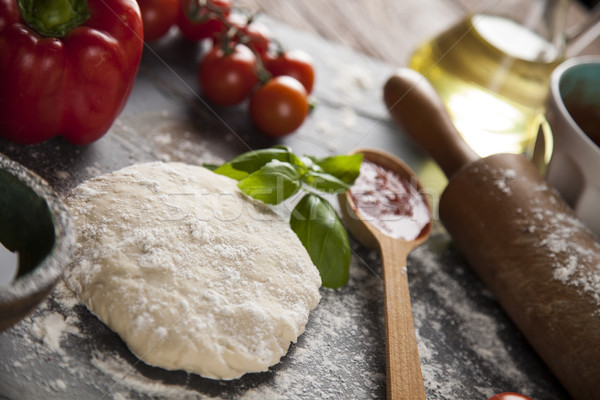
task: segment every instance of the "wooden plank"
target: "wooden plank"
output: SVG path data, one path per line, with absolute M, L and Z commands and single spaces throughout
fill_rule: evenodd
M 386 0 L 355 0 L 351 1 L 327 0 L 286 1 L 274 0 L 237 0 L 236 5 L 254 12 L 259 12 L 281 21 L 291 26 L 317 34 L 326 39 L 334 41 L 366 54 L 399 66 L 406 65 L 414 49 L 423 41 L 442 31 L 457 21 L 468 12 L 492 10 L 498 2 L 497 0 L 432 0 L 410 1 Z M 572 2 L 568 15 L 567 26 L 572 26 L 586 16 L 588 12 L 579 2 Z M 600 42 L 596 42 L 582 50 L 582 54 L 600 54 Z
M 405 65 L 411 53 L 421 41 L 443 30 L 461 18 L 465 11 L 463 7 L 451 1 L 423 0 L 415 2 L 384 0 L 360 1 L 347 1 L 331 0 L 309 1 L 251 0 L 240 0 L 235 3 L 251 11 L 263 13 L 290 25 L 316 34 L 382 60 L 398 65 Z

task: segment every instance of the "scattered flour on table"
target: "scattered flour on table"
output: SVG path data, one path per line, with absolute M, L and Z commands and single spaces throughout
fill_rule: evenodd
M 173 139 L 171 133 L 169 132 L 163 132 L 165 133 L 160 133 L 153 136 L 153 139 L 156 144 L 163 146 L 167 145 L 171 145 L 173 143 Z
M 67 389 L 67 385 L 61 379 L 57 379 L 53 381 L 51 381 L 49 382 L 49 386 L 55 391 L 63 391 Z
M 79 329 L 75 327 L 72 320 L 68 320 L 73 317 L 64 317 L 61 313 L 55 312 L 45 316 L 44 318 L 34 324 L 31 329 L 31 333 L 36 339 L 44 344 L 48 348 L 53 351 L 62 353 L 64 352 L 61 347 L 61 339 L 68 333 L 75 334 L 79 334 Z
M 171 127 L 165 127 L 166 130 L 157 132 L 150 137 L 154 145 L 153 152 L 160 161 L 168 162 L 173 161 L 182 161 L 199 165 L 204 163 L 215 164 L 222 164 L 224 160 L 213 155 L 206 143 L 194 139 L 194 135 L 190 130 L 177 131 L 178 127 L 173 130 L 167 130 Z M 232 136 L 229 134 L 226 139 Z
M 160 398 L 181 400 L 194 399 L 198 399 L 198 394 L 188 390 L 181 386 L 164 383 L 158 380 L 154 380 L 146 377 L 140 374 L 126 361 L 115 355 L 107 355 L 95 352 L 92 356 L 91 363 L 100 371 L 113 379 L 115 383 L 109 388 L 109 392 L 112 398 L 128 399 L 126 393 L 138 393 Z
M 351 65 L 346 65 L 341 68 L 338 66 L 335 68 L 338 72 L 334 81 L 333 86 L 338 96 L 347 100 L 355 100 L 360 99 L 363 95 L 364 91 L 369 90 L 373 87 L 374 78 L 370 69 L 357 65 L 353 64 Z
M 19 374 L 29 379 L 33 384 L 50 393 L 63 392 L 69 389 L 69 385 L 62 379 L 49 379 L 43 375 L 43 371 L 33 371 L 34 374 L 41 374 L 39 379 L 32 375 L 31 365 L 37 360 L 42 359 L 52 360 L 54 367 L 63 370 L 65 374 L 69 375 L 76 379 L 82 379 L 82 371 L 74 366 L 75 359 L 69 353 L 69 349 L 62 346 L 69 336 L 83 338 L 83 334 L 79 328 L 79 319 L 74 308 L 79 303 L 72 292 L 67 288 L 63 282 L 59 281 L 52 291 L 49 297 L 45 300 L 30 314 L 11 328 L 7 332 L 19 338 L 19 342 L 22 347 L 18 350 L 18 359 L 14 360 L 8 368 L 12 374 Z M 28 351 L 22 351 L 23 347 Z
M 101 168 L 100 168 L 99 164 L 95 163 L 95 164 L 91 166 L 87 166 L 85 169 L 85 172 L 87 176 L 96 176 L 101 174 L 102 172 Z
M 415 321 L 415 327 L 419 345 L 418 349 L 421 361 L 422 371 L 428 394 L 428 399 L 442 400 L 459 398 L 460 393 L 464 393 L 472 389 L 464 386 L 464 377 L 458 376 L 463 371 L 468 370 L 479 376 L 477 366 L 484 364 L 501 365 L 501 369 L 492 368 L 507 381 L 514 382 L 522 393 L 529 393 L 534 385 L 519 367 L 505 343 L 499 336 L 499 331 L 502 326 L 494 316 L 477 311 L 477 305 L 460 284 L 461 276 L 460 266 L 456 266 L 452 274 L 440 271 L 440 256 L 423 247 L 419 247 L 410 256 L 411 266 L 418 269 L 427 281 L 427 286 L 435 292 L 435 296 L 449 308 L 444 311 L 431 310 L 428 302 L 417 299 L 412 304 Z M 454 348 L 450 343 L 444 351 L 451 360 L 441 358 L 432 342 L 432 334 L 436 341 L 452 342 L 455 338 L 440 336 L 444 328 L 440 325 L 448 316 L 452 316 L 452 326 L 457 328 L 453 335 L 461 338 L 467 345 L 466 349 Z M 482 398 L 488 398 L 494 394 L 490 387 L 478 388 Z M 486 377 L 478 376 L 479 381 L 485 381 Z M 491 297 L 487 290 L 484 294 Z M 456 374 L 456 379 L 451 378 Z M 490 382 L 491 387 L 495 382 Z
M 329 122 L 325 120 L 320 120 L 315 125 L 315 132 L 319 134 L 324 143 L 328 150 L 332 150 L 338 147 L 343 139 L 343 136 L 339 128 L 334 126 Z M 306 133 L 305 136 L 312 136 L 314 133 Z M 302 135 L 302 131 L 300 134 Z
M 59 170 L 55 172 L 56 177 L 61 180 L 67 180 L 71 178 L 71 174 L 67 171 L 61 170 Z
M 342 126 L 347 129 L 351 129 L 355 127 L 358 121 L 358 117 L 355 111 L 355 110 L 350 107 L 344 106 L 346 107 L 342 107 L 341 111 L 340 120 L 339 120 Z
M 145 152 L 152 155 L 158 160 L 165 162 L 185 162 L 189 164 L 202 165 L 203 163 L 218 164 L 225 162 L 222 158 L 215 156 L 209 144 L 196 132 L 194 127 L 180 121 L 171 116 L 169 110 L 164 110 L 159 113 L 151 113 L 144 115 L 139 115 L 127 117 L 120 117 L 115 123 L 116 128 L 126 133 L 125 137 L 130 137 L 132 141 L 127 143 L 128 147 L 134 147 L 143 146 Z

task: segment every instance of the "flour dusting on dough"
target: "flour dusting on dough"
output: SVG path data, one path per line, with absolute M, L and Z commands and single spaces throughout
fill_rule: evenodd
M 182 369 L 212 378 L 234 379 L 248 372 L 265 371 L 285 354 L 289 346 L 303 332 L 309 313 L 319 302 L 320 278 L 306 251 L 287 223 L 265 206 L 248 198 L 238 189 L 235 181 L 199 167 L 176 163 L 155 163 L 137 165 L 87 181 L 73 190 L 67 199 L 78 228 L 78 244 L 73 263 L 64 274 L 66 283 L 95 315 L 121 336 L 131 350 L 149 364 L 172 370 Z

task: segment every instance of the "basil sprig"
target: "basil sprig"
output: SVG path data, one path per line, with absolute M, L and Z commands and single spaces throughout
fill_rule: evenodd
M 305 193 L 293 210 L 290 217 L 290 225 L 307 251 L 320 273 L 323 287 L 338 288 L 346 284 L 349 278 L 350 250 L 348 235 L 339 217 L 329 202 L 314 191 L 332 194 L 345 192 L 359 175 L 362 158 L 362 154 L 348 155 L 340 155 L 323 158 L 318 158 L 307 156 L 297 157 L 288 146 L 275 146 L 275 147 L 248 152 L 240 155 L 220 166 L 204 165 L 216 173 L 238 180 L 238 187 L 247 195 L 268 204 L 276 205 L 290 198 L 302 189 Z
M 302 184 L 299 171 L 290 163 L 273 160 L 266 164 L 256 171 L 239 181 L 238 186 L 241 190 L 249 196 L 268 204 L 276 205 L 295 194 L 300 188 Z
M 327 287 L 337 288 L 346 284 L 349 277 L 350 251 L 348 235 L 339 217 L 329 202 L 316 194 L 307 193 L 296 206 L 292 212 L 290 219 L 290 225 L 306 249 L 320 273 L 323 285 Z

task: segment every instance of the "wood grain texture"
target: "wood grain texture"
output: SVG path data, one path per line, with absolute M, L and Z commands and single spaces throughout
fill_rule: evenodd
M 412 244 L 380 234 L 379 239 L 383 267 L 384 281 L 386 336 L 386 361 L 387 395 L 388 400 L 426 400 L 412 311 L 410 297 L 406 263 Z
M 497 154 L 480 160 L 463 170 L 451 180 L 440 201 L 440 213 L 441 219 L 459 249 L 536 351 L 576 400 L 597 400 L 600 392 L 600 319 L 598 315 L 598 286 L 591 283 L 600 272 L 600 245 L 590 231 L 586 229 L 560 197 L 542 181 L 533 165 L 519 155 Z M 556 277 L 570 267 L 569 282 Z
M 293 26 L 319 35 L 325 38 L 342 44 L 373 57 L 399 65 L 405 65 L 414 49 L 425 39 L 445 29 L 461 18 L 465 11 L 462 6 L 451 1 L 430 0 L 412 1 L 379 0 L 361 1 L 354 0 L 342 2 L 335 0 L 284 1 L 274 0 L 239 0 L 236 4 L 247 9 L 260 12 Z
M 480 157 L 466 144 L 452 122 L 441 99 L 431 84 L 419 73 L 407 68 L 402 68 L 389 78 L 384 87 L 384 99 L 391 116 L 404 128 L 406 133 L 431 155 L 449 178 L 461 169 Z
M 340 43 L 363 53 L 399 66 L 405 66 L 414 50 L 425 40 L 441 32 L 458 21 L 468 12 L 488 9 L 497 1 L 483 0 L 431 0 L 409 1 L 387 0 L 352 0 L 346 1 L 328 0 L 283 1 L 277 0 L 236 0 L 236 5 L 254 12 L 262 13 L 296 28 L 311 32 L 329 40 Z M 573 25 L 587 13 L 579 3 L 574 3 L 570 10 L 567 25 Z M 582 52 L 588 54 L 600 54 L 600 43 L 596 42 Z
M 386 383 L 388 400 L 426 400 L 410 297 L 408 280 L 407 261 L 408 254 L 414 249 L 425 242 L 431 232 L 432 226 L 431 221 L 414 240 L 408 241 L 391 237 L 384 233 L 361 217 L 361 212 L 354 203 L 350 191 L 340 196 L 343 219 L 350 230 L 364 245 L 373 248 L 377 242 L 380 251 L 383 267 L 386 344 Z M 419 191 L 423 194 L 423 189 L 413 171 L 403 162 L 397 158 L 382 151 L 359 149 L 353 153 L 363 154 L 365 159 L 383 167 L 416 184 Z M 431 216 L 432 208 L 427 197 L 423 196 Z

